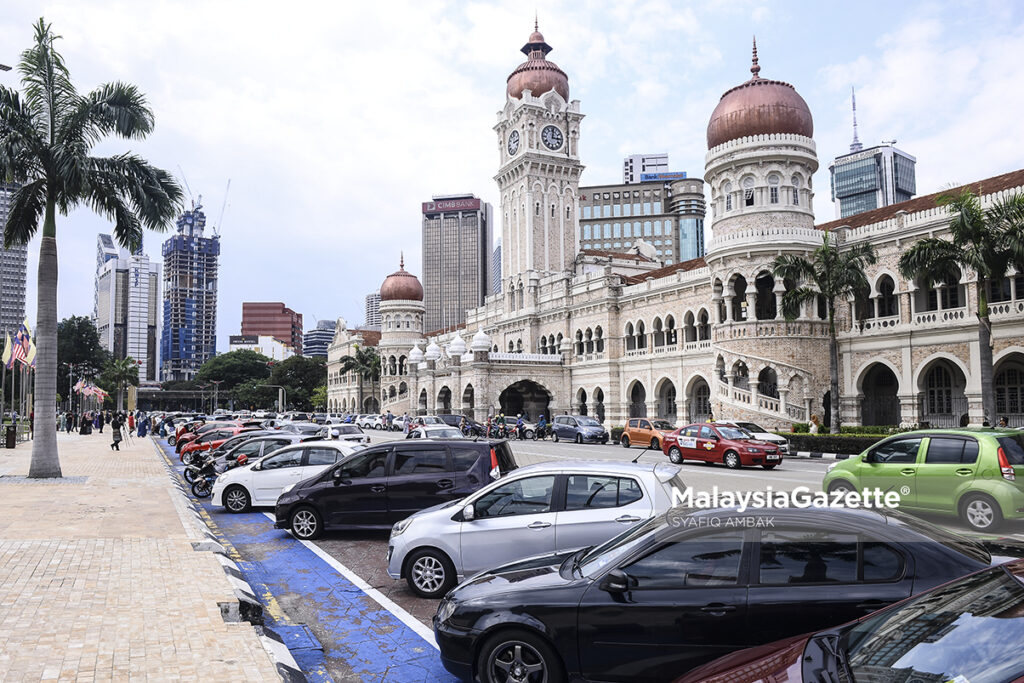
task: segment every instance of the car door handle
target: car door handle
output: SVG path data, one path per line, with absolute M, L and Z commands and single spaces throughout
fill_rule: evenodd
M 905 468 L 899 471 L 903 475 L 910 476 L 915 474 L 916 470 L 912 468 Z
M 381 485 L 370 486 L 370 491 L 374 493 L 381 493 L 385 492 L 386 488 L 385 486 Z
M 631 523 L 635 522 L 640 521 L 640 517 L 629 515 L 623 515 L 615 519 L 616 522 L 621 523 Z
M 532 523 L 526 528 L 535 529 L 543 529 L 551 526 L 551 523 L 540 521 L 536 521 Z
M 973 474 L 973 470 L 968 468 L 960 468 L 956 470 L 956 474 L 962 476 L 967 476 Z
M 449 479 L 442 479 L 437 481 L 437 487 L 440 489 L 444 489 L 451 488 L 454 484 L 453 480 Z
M 735 605 L 715 604 L 710 604 L 699 609 L 700 611 L 717 616 L 722 615 L 726 613 L 735 611 L 737 609 Z
M 869 600 L 856 605 L 856 609 L 867 611 L 869 612 L 876 611 L 892 603 L 882 600 Z

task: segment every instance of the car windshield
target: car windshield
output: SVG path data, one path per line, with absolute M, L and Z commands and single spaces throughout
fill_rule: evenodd
M 576 419 L 579 426 L 594 427 L 598 427 L 602 425 L 595 418 L 585 417 L 577 417 Z
M 733 427 L 718 426 L 717 429 L 722 438 L 734 440 L 742 440 L 751 438 L 751 435 L 746 431 Z
M 1016 679 L 1024 668 L 1024 649 L 1011 644 L 1024 642 L 1024 584 L 1005 569 L 994 569 L 975 574 L 919 596 L 845 629 L 840 640 L 855 681 L 874 681 L 883 671 L 887 674 L 898 672 L 900 680 L 947 681 L 978 683 L 1000 683 Z
M 432 438 L 462 438 L 463 436 L 459 430 L 454 428 L 444 428 L 442 429 L 433 429 L 425 430 L 425 436 Z
M 428 416 L 419 418 L 422 423 L 426 425 L 439 424 L 443 424 L 439 418 Z
M 659 430 L 670 430 L 674 429 L 672 424 L 665 420 L 653 420 L 652 423 L 654 429 Z
M 1024 465 L 1024 434 L 1019 433 L 1014 435 L 999 436 L 998 441 L 1004 452 L 1010 465 Z
M 737 426 L 749 432 L 755 432 L 764 433 L 768 430 L 766 430 L 755 423 L 747 422 L 738 422 Z
M 651 518 L 636 526 L 623 532 L 602 544 L 592 548 L 581 557 L 579 563 L 579 569 L 584 577 L 593 578 L 603 568 L 629 552 L 643 541 L 648 534 L 660 528 L 665 521 L 661 515 Z
M 360 432 L 359 428 L 353 425 L 346 425 L 333 428 L 337 434 L 355 434 Z

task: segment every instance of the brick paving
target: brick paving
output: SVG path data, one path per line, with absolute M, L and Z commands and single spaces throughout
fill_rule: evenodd
M 179 680 L 280 681 L 277 671 L 250 623 L 224 623 L 218 603 L 236 601 L 218 561 L 211 553 L 194 551 L 190 543 L 196 534 L 185 527 L 179 514 L 180 496 L 172 486 L 161 459 L 148 438 L 122 444 L 120 453 L 109 450 L 109 435 L 58 435 L 62 472 L 75 483 L 18 480 L 28 472 L 31 443 L 22 444 L 12 451 L 0 450 L 0 474 L 0 499 L 0 681 L 167 681 Z

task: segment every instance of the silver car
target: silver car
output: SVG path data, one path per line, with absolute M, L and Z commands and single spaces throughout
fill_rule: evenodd
M 493 567 L 534 555 L 570 550 L 603 542 L 641 522 L 672 507 L 672 490 L 685 491 L 679 466 L 663 463 L 658 465 L 593 461 L 543 463 L 519 468 L 466 498 L 418 512 L 394 525 L 389 542 L 387 574 L 395 579 L 405 578 L 413 592 L 422 597 L 442 597 L 457 581 Z
M 749 422 L 734 422 L 735 425 L 748 432 L 756 439 L 769 442 L 777 445 L 779 452 L 784 455 L 789 454 L 789 443 L 787 439 L 773 432 L 769 432 L 755 423 Z
M 347 441 L 366 444 L 370 444 L 370 437 L 358 426 L 354 424 L 328 424 L 323 427 L 317 432 L 316 436 L 325 440 L 336 440 Z

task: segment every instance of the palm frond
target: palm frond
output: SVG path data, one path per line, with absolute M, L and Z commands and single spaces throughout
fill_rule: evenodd
M 27 243 L 35 233 L 39 226 L 46 205 L 46 180 L 40 179 L 17 188 L 9 206 L 7 218 L 3 233 L 5 248 Z
M 978 197 L 970 190 L 964 190 L 956 194 L 948 194 L 940 196 L 936 202 L 939 206 L 946 206 L 952 217 L 949 225 L 952 241 L 959 244 L 965 244 L 971 242 L 984 242 L 987 236 L 985 217 Z
M 950 241 L 938 238 L 926 238 L 917 242 L 900 257 L 898 266 L 902 275 L 909 280 L 922 279 L 927 286 L 953 278 L 958 277 L 963 254 L 959 248 Z
M 54 47 L 55 41 L 61 37 L 52 33 L 50 25 L 40 18 L 34 27 L 35 33 L 35 43 L 23 52 L 18 66 L 25 92 L 27 105 L 32 110 L 43 138 L 51 145 L 55 140 L 55 134 L 60 116 L 67 111 L 67 105 L 77 97 L 69 72 L 60 53 Z
M 800 316 L 800 308 L 809 301 L 815 300 L 819 294 L 818 290 L 808 287 L 798 287 L 785 292 L 781 300 L 783 314 L 786 319 L 791 321 Z
M 124 198 L 116 178 L 104 177 L 93 177 L 85 190 L 85 200 L 94 211 L 114 222 L 114 236 L 118 243 L 127 248 L 134 251 L 142 242 L 143 234 L 142 225 Z
M 773 274 L 783 280 L 789 280 L 793 282 L 810 281 L 814 278 L 814 268 L 810 261 L 803 256 L 792 254 L 783 254 L 776 257 L 773 262 L 772 267 Z
M 46 154 L 46 147 L 38 132 L 33 114 L 16 91 L 0 86 L 0 171 L 4 179 L 22 182 L 27 178 L 30 166 L 25 161 L 39 155 Z

